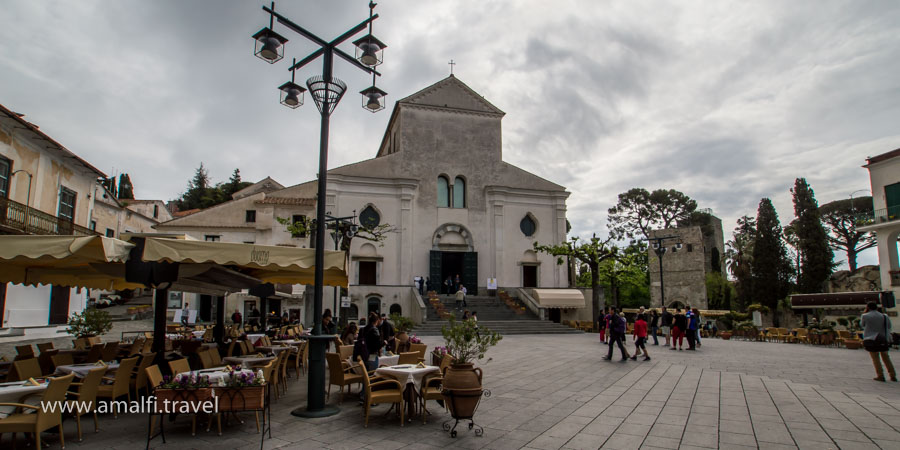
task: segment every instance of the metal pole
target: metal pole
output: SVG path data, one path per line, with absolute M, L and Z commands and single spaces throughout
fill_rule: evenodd
M 338 314 L 338 298 L 339 288 L 335 286 L 334 288 L 333 309 L 332 307 L 333 314 Z M 339 240 L 340 234 L 338 233 L 339 229 L 336 227 L 339 225 L 336 221 L 335 225 L 335 229 L 333 233 L 333 237 L 335 245 L 335 251 L 339 251 Z M 339 319 L 340 317 L 343 315 L 339 315 Z
M 219 349 L 222 349 L 224 345 L 224 331 L 225 309 L 225 296 L 217 296 L 217 304 L 216 323 L 214 327 L 214 337 Z
M 663 269 L 662 258 L 665 252 L 662 246 L 662 242 L 660 242 L 660 247 L 657 251 L 659 263 L 660 275 L 661 300 L 661 306 L 665 306 L 664 291 L 664 284 Z
M 154 322 L 153 343 L 152 348 L 156 355 L 154 359 L 154 364 L 163 364 L 165 360 L 166 319 L 168 295 L 168 289 L 161 289 L 157 288 L 155 291 L 154 302 Z

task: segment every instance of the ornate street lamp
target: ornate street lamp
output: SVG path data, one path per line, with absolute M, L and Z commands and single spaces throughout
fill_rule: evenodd
M 254 54 L 272 64 L 282 58 L 284 45 L 288 40 L 273 32 L 274 20 L 316 44 L 320 47 L 297 63 L 296 59 L 289 69 L 292 73 L 292 81 L 281 85 L 281 103 L 293 109 L 302 105 L 303 88 L 294 83 L 294 75 L 296 71 L 319 57 L 323 56 L 323 68 L 321 76 L 313 76 L 307 80 L 306 85 L 320 113 L 321 119 L 316 224 L 326 224 L 325 204 L 327 177 L 327 162 L 330 116 L 347 89 L 347 84 L 333 76 L 333 58 L 338 56 L 358 68 L 373 75 L 373 86 L 363 92 L 367 99 L 364 105 L 370 112 L 383 109 L 384 92 L 374 86 L 374 77 L 381 75 L 373 68 L 382 62 L 382 51 L 386 46 L 372 36 L 372 22 L 379 17 L 374 12 L 375 2 L 369 2 L 370 14 L 369 18 L 329 42 L 308 31 L 274 10 L 274 1 L 270 7 L 263 6 L 263 10 L 270 14 L 270 26 L 253 35 L 257 45 Z M 314 327 L 309 339 L 308 402 L 306 407 L 293 410 L 290 414 L 303 417 L 324 417 L 339 413 L 338 407 L 325 405 L 325 347 L 334 337 L 322 335 L 321 323 L 324 279 L 325 225 L 315 228 L 315 264 L 313 305 Z M 369 34 L 356 42 L 358 60 L 336 47 L 368 27 Z
M 362 97 L 362 104 L 365 109 L 375 113 L 385 108 L 385 98 L 387 93 L 375 86 L 375 79 L 373 74 L 373 85 L 361 91 Z
M 660 285 L 661 306 L 665 306 L 663 268 L 662 259 L 667 251 L 667 247 L 663 244 L 665 240 L 680 239 L 679 236 L 667 236 L 648 238 L 648 240 L 651 244 L 651 247 L 658 256 L 659 263 Z M 679 241 L 674 248 L 677 250 L 682 249 L 682 245 Z

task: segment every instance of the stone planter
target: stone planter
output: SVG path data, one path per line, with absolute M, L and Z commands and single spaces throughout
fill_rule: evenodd
M 724 331 L 719 333 L 720 337 L 724 340 L 730 340 L 732 333 L 729 331 Z

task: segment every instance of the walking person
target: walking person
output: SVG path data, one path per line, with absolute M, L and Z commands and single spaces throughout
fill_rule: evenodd
M 682 313 L 680 308 L 676 308 L 676 312 L 673 316 L 673 322 L 671 339 L 672 343 L 671 351 L 676 349 L 676 341 L 678 350 L 683 350 L 683 343 L 687 326 L 687 317 Z
M 665 345 L 670 346 L 671 329 L 673 322 L 673 316 L 670 312 L 669 313 L 664 305 L 662 308 L 661 320 L 662 330 L 665 337 Z
M 461 289 L 460 289 L 458 290 L 457 290 L 455 295 L 456 295 L 455 305 L 457 310 L 461 310 L 462 309 L 462 305 L 464 301 L 465 296 L 465 292 Z
M 649 361 L 650 359 L 646 349 L 647 333 L 648 325 L 645 318 L 645 314 L 639 314 L 635 322 L 633 332 L 633 340 L 635 343 L 635 352 L 631 359 L 636 360 L 639 353 L 642 352 L 644 356 L 644 361 Z
M 658 340 L 657 336 L 659 328 L 659 320 L 660 318 L 658 313 L 655 308 L 652 312 L 649 325 L 650 329 L 650 333 L 652 336 L 654 341 L 654 345 L 658 345 Z
M 697 327 L 695 331 L 696 339 L 696 346 L 702 346 L 701 339 L 701 328 L 702 328 L 701 324 L 702 318 L 698 309 L 693 307 L 692 312 L 692 316 L 696 316 Z
M 687 332 L 686 336 L 688 341 L 689 348 L 687 350 L 696 351 L 697 337 L 699 330 L 699 314 L 696 313 L 696 309 L 692 310 L 689 309 L 686 314 L 687 328 Z
M 622 357 L 621 361 L 627 361 L 629 357 L 627 352 L 623 344 L 623 338 L 625 334 L 626 326 L 625 320 L 617 314 L 614 308 L 610 307 L 608 316 L 610 335 L 608 347 L 608 353 L 604 360 L 611 361 L 614 350 L 614 345 L 618 345 Z
M 461 285 L 461 288 L 460 288 L 463 293 L 463 307 L 467 307 L 467 289 L 465 285 Z
M 866 312 L 861 316 L 860 324 L 863 329 L 863 344 L 865 348 L 869 353 L 876 371 L 876 376 L 873 380 L 884 382 L 885 379 L 881 363 L 882 361 L 886 367 L 891 381 L 897 382 L 896 373 L 888 352 L 890 348 L 891 322 L 887 315 L 879 312 L 877 303 L 873 302 L 868 302 L 866 308 Z
M 606 340 L 605 336 L 607 328 L 606 325 L 606 315 L 602 313 L 598 319 L 598 325 L 601 344 L 602 343 L 606 344 Z

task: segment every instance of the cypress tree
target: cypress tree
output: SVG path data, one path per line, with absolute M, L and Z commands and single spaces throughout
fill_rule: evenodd
M 779 301 L 786 297 L 790 290 L 791 267 L 782 237 L 782 230 L 775 210 L 769 198 L 762 198 L 759 204 L 756 222 L 756 229 L 751 266 L 751 279 L 753 299 L 775 311 Z
M 799 245 L 800 263 L 798 282 L 798 288 L 801 293 L 813 293 L 822 292 L 824 284 L 832 272 L 833 264 L 833 253 L 828 244 L 828 235 L 823 225 L 814 192 L 804 178 L 797 178 L 793 190 L 792 188 L 794 210 L 796 218 L 794 231 Z
M 126 173 L 124 173 L 119 175 L 119 186 L 118 199 L 134 199 L 133 189 L 133 185 L 130 179 L 130 176 Z

